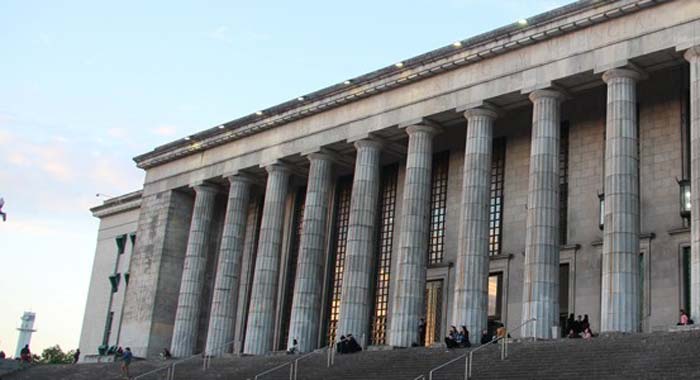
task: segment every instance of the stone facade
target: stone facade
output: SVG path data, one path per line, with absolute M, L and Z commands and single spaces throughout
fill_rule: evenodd
M 480 331 L 502 321 L 514 336 L 550 338 L 561 333 L 567 314 L 588 315 L 594 331 L 652 331 L 674 325 L 680 308 L 690 308 L 697 321 L 700 260 L 690 221 L 681 217 L 678 179 L 696 179 L 698 92 L 697 46 L 700 42 L 700 9 L 690 1 L 620 1 L 578 2 L 529 19 L 527 25 L 512 25 L 415 58 L 316 93 L 172 143 L 135 158 L 147 175 L 138 206 L 120 210 L 118 200 L 107 202 L 94 214 L 102 219 L 98 247 L 81 342 L 83 353 L 104 336 L 107 305 L 114 296 L 106 287 L 115 255 L 109 241 L 126 229 L 138 236 L 129 263 L 130 282 L 124 294 L 117 292 L 120 330 L 115 338 L 145 357 L 180 344 L 177 310 L 185 299 L 181 289 L 194 231 L 202 222 L 193 185 L 207 183 L 216 188 L 207 243 L 202 243 L 205 260 L 197 306 L 183 356 L 205 350 L 214 356 L 224 352 L 212 347 L 233 341 L 232 349 L 258 355 L 284 348 L 296 338 L 303 352 L 329 344 L 328 337 L 351 333 L 364 343 L 408 346 L 418 341 L 418 320 L 425 316 L 429 334 L 426 345 L 441 339 L 450 325 L 467 326 L 476 342 Z M 233 188 L 226 180 L 234 172 L 251 179 L 250 206 L 237 205 L 235 243 L 231 242 L 227 210 Z M 338 200 L 340 179 L 353 176 L 352 197 L 346 205 Z M 385 193 L 384 167 L 398 164 L 397 188 Z M 342 211 L 348 211 L 347 232 L 339 231 Z M 393 224 L 392 235 L 378 234 L 387 223 Z M 307 208 L 300 223 L 294 219 L 299 207 Z M 435 178 L 440 169 L 447 173 L 446 183 Z M 693 211 L 697 209 L 697 194 L 691 191 Z M 338 251 L 344 253 L 342 265 L 336 268 Z M 305 190 L 304 202 L 290 201 Z M 338 243 L 337 235 L 346 232 L 347 239 Z M 601 211 L 599 194 L 604 194 L 605 206 Z M 222 290 L 230 303 L 221 304 Z

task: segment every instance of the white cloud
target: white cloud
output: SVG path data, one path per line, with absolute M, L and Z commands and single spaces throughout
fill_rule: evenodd
M 173 126 L 169 125 L 164 125 L 158 127 L 151 130 L 152 133 L 159 136 L 171 136 L 177 133 L 177 128 Z
M 212 31 L 208 33 L 208 37 L 214 40 L 226 43 L 228 44 L 232 43 L 232 40 L 229 35 L 228 30 L 229 30 L 228 26 L 222 25 L 221 25 L 217 27 Z

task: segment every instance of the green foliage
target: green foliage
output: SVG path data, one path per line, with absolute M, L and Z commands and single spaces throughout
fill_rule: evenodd
M 72 350 L 64 353 L 58 344 L 54 346 L 44 349 L 39 360 L 39 363 L 46 364 L 68 364 L 73 363 L 73 357 L 76 351 Z

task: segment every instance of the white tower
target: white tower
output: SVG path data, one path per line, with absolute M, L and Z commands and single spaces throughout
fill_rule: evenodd
M 15 356 L 15 358 L 20 358 L 20 352 L 24 346 L 30 343 L 32 333 L 36 331 L 33 328 L 34 323 L 36 314 L 33 312 L 25 312 L 20 318 L 22 322 L 21 327 L 17 328 L 19 334 Z

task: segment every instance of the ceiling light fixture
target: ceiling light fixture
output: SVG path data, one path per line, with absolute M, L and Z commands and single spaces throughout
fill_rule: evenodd
M 455 42 L 452 45 L 457 48 L 462 47 L 462 43 L 459 41 Z
M 529 22 L 525 19 L 521 19 L 517 21 L 518 25 L 523 26 L 527 25 L 528 23 Z
M 348 85 L 352 83 L 352 82 L 351 80 L 347 80 L 343 82 L 345 83 L 343 84 Z
M 263 113 L 262 111 L 258 111 L 257 110 L 256 115 L 260 116 L 264 114 Z
M 403 62 L 399 62 L 394 65 L 396 66 L 394 67 L 401 68 L 405 65 L 404 64 Z
M 299 101 L 304 101 L 305 99 L 305 97 L 301 96 L 296 99 Z

